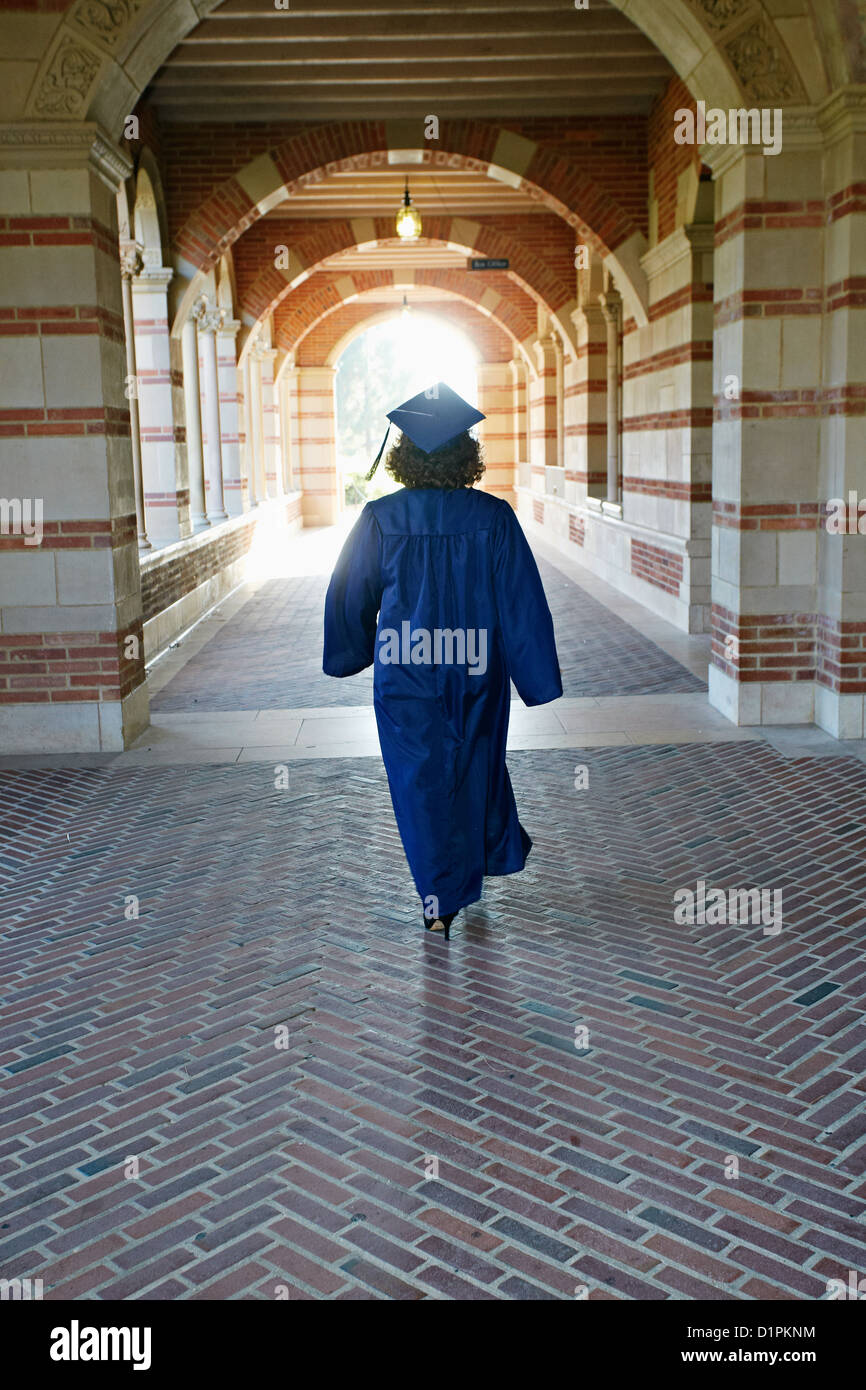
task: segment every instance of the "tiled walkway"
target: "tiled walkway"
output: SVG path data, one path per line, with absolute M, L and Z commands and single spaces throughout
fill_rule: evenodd
M 460 916 L 450 944 L 424 934 L 377 758 L 298 755 L 280 786 L 269 758 L 197 761 L 178 752 L 166 766 L 134 754 L 84 767 L 41 767 L 0 773 L 2 820 L 0 969 L 6 998 L 0 1035 L 0 1277 L 43 1277 L 47 1299 L 328 1298 L 572 1299 L 584 1287 L 592 1299 L 814 1300 L 866 1263 L 866 1115 L 863 927 L 866 767 L 845 748 L 821 757 L 787 756 L 757 735 L 736 741 L 589 746 L 557 747 L 517 749 L 509 760 L 522 820 L 536 841 L 525 874 L 491 883 L 483 901 Z M 781 923 L 677 924 L 673 895 L 702 881 L 710 888 L 760 888 L 781 894 Z M 234 657 L 219 674 L 206 646 L 178 672 L 199 667 L 202 691 L 236 688 Z M 291 612 L 280 643 L 260 649 L 264 674 L 296 659 Z M 659 647 L 654 671 L 677 664 Z M 601 652 L 588 676 L 603 679 Z
M 321 668 L 322 616 L 328 577 L 319 575 L 269 580 L 222 628 L 212 641 L 187 664 L 153 702 L 154 711 L 278 709 L 346 705 L 356 706 L 372 704 L 372 670 L 338 681 L 324 675 Z M 586 697 L 681 693 L 705 690 L 706 684 L 544 559 L 539 564 L 554 621 L 565 697 Z

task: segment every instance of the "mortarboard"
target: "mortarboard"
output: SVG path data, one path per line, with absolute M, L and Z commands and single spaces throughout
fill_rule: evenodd
M 367 476 L 367 481 L 372 478 L 385 449 L 391 424 L 397 425 L 423 452 L 430 454 L 486 417 L 442 381 L 405 402 L 387 414 L 389 425 L 378 455 Z

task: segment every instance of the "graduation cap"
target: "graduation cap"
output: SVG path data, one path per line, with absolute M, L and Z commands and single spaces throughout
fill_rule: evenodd
M 371 479 L 382 457 L 392 424 L 397 425 L 424 453 L 431 454 L 486 417 L 442 381 L 405 402 L 387 414 L 389 424 L 381 448 L 367 476 L 367 480 Z

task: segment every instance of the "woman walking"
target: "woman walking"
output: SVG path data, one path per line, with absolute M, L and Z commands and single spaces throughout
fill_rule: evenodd
M 326 596 L 323 671 L 335 677 L 349 677 L 374 663 L 374 710 L 396 819 L 412 875 L 423 904 L 425 928 L 448 935 L 457 911 L 480 898 L 484 876 L 521 872 L 532 843 L 519 821 L 505 760 L 511 680 L 526 705 L 542 705 L 563 695 L 552 621 L 535 561 L 515 514 L 507 502 L 473 487 L 485 471 L 480 448 L 467 429 L 484 417 L 441 382 L 388 414 L 403 434 L 388 456 L 385 468 L 404 488 L 365 505 L 339 556 Z

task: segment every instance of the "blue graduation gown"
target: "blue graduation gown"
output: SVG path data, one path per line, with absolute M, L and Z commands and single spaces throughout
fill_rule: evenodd
M 510 701 L 510 678 L 527 706 L 543 704 L 563 695 L 552 621 L 535 560 L 510 504 L 478 489 L 404 489 L 366 504 L 343 548 L 329 584 L 325 605 L 323 671 L 344 678 L 374 664 L 374 711 L 397 824 L 417 890 L 430 913 L 451 913 L 480 898 L 483 876 L 515 873 L 523 869 L 532 842 L 520 824 L 505 760 Z M 460 646 L 434 638 L 437 631 L 463 629 L 467 644 L 462 664 Z M 486 669 L 482 674 L 484 639 L 480 630 L 486 631 Z M 427 652 L 419 629 L 431 635 Z

